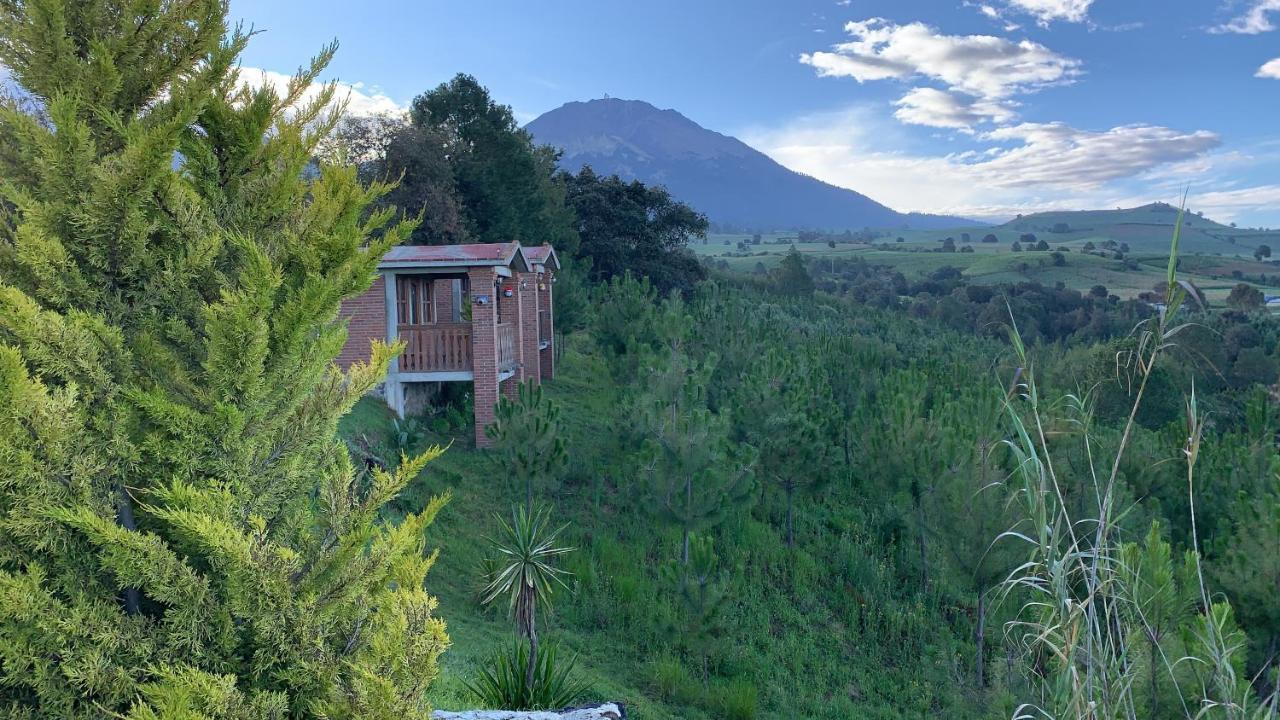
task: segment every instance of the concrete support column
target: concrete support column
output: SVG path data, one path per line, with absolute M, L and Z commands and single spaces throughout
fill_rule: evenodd
M 494 407 L 498 400 L 497 338 L 496 334 L 497 310 L 497 299 L 494 286 L 495 272 L 492 267 L 475 267 L 468 270 L 470 297 L 462 300 L 471 304 L 472 369 L 474 393 L 475 439 L 477 447 L 489 447 L 493 442 L 484 434 L 484 427 L 494 421 Z M 487 298 L 487 302 L 479 303 L 479 298 Z
M 398 338 L 397 277 L 393 272 L 383 272 L 383 280 L 386 326 L 386 340 L 388 344 L 394 344 Z M 399 357 L 397 354 L 390 362 L 384 384 L 384 396 L 388 405 L 397 416 L 403 419 L 405 410 L 403 386 L 399 378 Z
M 517 274 L 518 293 L 521 299 L 521 311 L 520 327 L 522 335 L 521 348 L 522 359 L 517 377 L 522 381 L 532 381 L 535 385 L 540 383 L 541 372 L 539 342 L 539 309 L 537 283 L 537 274 L 532 272 L 522 272 Z
M 553 287 L 552 274 L 549 270 L 544 275 L 541 287 L 538 292 L 538 300 L 537 305 L 538 309 L 546 311 L 552 331 L 552 337 L 554 334 Z M 554 376 L 555 354 L 554 337 L 548 338 L 549 344 L 539 352 L 540 374 L 542 380 L 551 380 Z

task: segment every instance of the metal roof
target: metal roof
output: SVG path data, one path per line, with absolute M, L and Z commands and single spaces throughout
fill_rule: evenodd
M 543 265 L 553 270 L 559 270 L 561 267 L 553 247 L 547 244 L 541 246 L 521 248 L 526 260 L 532 265 Z
M 471 267 L 484 266 L 509 266 L 521 271 L 527 271 L 528 264 L 518 242 L 502 243 L 479 243 L 475 244 L 398 246 L 391 249 L 382 259 L 379 268 Z

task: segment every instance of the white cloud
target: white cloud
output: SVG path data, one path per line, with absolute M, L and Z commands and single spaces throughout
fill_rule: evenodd
M 1260 67 L 1255 76 L 1261 78 L 1280 79 L 1280 57 L 1269 61 Z
M 1081 130 L 1056 122 L 1052 123 L 1027 123 L 995 129 L 981 137 L 992 141 L 1017 143 L 1013 148 L 988 151 L 992 158 L 970 166 L 980 169 L 990 183 L 1000 186 L 1041 185 L 1081 189 L 1089 189 L 1110 181 L 1134 176 L 1158 166 L 1192 159 L 1220 145 L 1220 137 L 1209 131 L 1184 132 L 1160 126 L 1142 125 L 1121 126 L 1100 132 Z
M 834 46 L 830 50 L 803 54 L 800 62 L 813 66 L 821 76 L 850 77 L 862 82 L 890 79 L 905 80 L 914 77 L 924 77 L 945 83 L 950 89 L 977 97 L 998 99 L 1050 85 L 1072 81 L 1079 73 L 1079 61 L 1058 54 L 1043 45 L 1026 40 L 1015 42 L 1004 38 L 982 35 L 957 36 L 943 34 L 920 22 L 898 25 L 880 18 L 847 23 L 845 29 L 854 39 Z
M 1191 195 L 1188 200 L 1189 204 L 1213 219 L 1223 222 L 1227 222 L 1237 219 L 1243 214 L 1254 212 L 1260 209 L 1272 209 L 1280 205 L 1280 185 L 1261 185 L 1224 191 L 1208 192 Z
M 898 108 L 893 115 L 904 123 L 972 132 L 971 127 L 985 122 L 1006 123 L 1017 117 L 1010 102 L 969 97 L 932 88 L 914 88 L 895 103 Z
M 1280 0 L 1250 0 L 1250 4 L 1247 10 L 1242 14 L 1221 25 L 1211 28 L 1210 32 L 1223 33 L 1258 34 L 1272 31 L 1276 28 L 1268 14 L 1274 12 L 1280 12 Z
M 1209 132 L 1182 132 L 1158 126 L 1123 126 L 1100 132 L 1079 130 L 1062 124 L 1020 124 L 976 135 L 979 149 L 939 156 L 922 155 L 884 150 L 886 132 L 876 124 L 882 121 L 872 109 L 856 108 L 806 117 L 779 128 L 744 132 L 745 140 L 788 167 L 834 184 L 863 192 L 895 209 L 991 218 L 1048 209 L 1112 207 L 1133 197 L 1132 189 L 1118 186 L 1115 182 L 1136 178 L 1156 168 L 1193 159 L 1219 145 L 1218 137 Z
M 380 114 L 398 115 L 407 111 L 407 107 L 399 103 L 375 88 L 368 88 L 362 83 L 349 83 L 337 82 L 335 100 L 347 100 L 346 115 L 361 117 Z M 240 82 L 255 87 L 266 84 L 273 86 L 278 93 L 284 93 L 292 77 L 283 73 L 252 67 L 241 67 L 240 72 Z M 317 82 L 308 87 L 300 100 L 304 103 L 312 100 L 323 90 L 324 84 Z
M 1032 15 L 1040 25 L 1048 25 L 1051 21 L 1060 20 L 1070 22 L 1084 22 L 1088 17 L 1088 11 L 1094 0 L 1005 0 L 1011 8 Z

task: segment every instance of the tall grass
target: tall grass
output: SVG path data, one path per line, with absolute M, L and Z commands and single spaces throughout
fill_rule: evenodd
M 1150 642 L 1144 659 L 1142 639 L 1160 637 L 1134 584 L 1135 570 L 1121 551 L 1119 523 L 1131 508 L 1121 506 L 1121 462 L 1128 448 L 1151 374 L 1188 324 L 1176 322 L 1187 301 L 1201 302 L 1199 291 L 1176 276 L 1182 220 L 1180 213 L 1172 239 L 1163 307 L 1155 317 L 1136 326 L 1129 349 L 1115 356 L 1117 368 L 1133 389 L 1133 403 L 1116 445 L 1102 444 L 1092 423 L 1093 391 L 1047 403 L 1015 324 L 1010 334 L 1019 366 L 1004 401 L 1014 467 L 1009 483 L 1020 521 L 996 540 L 1025 543 L 1029 558 L 1009 575 L 999 590 L 1003 599 L 1027 598 L 1006 626 L 1007 637 L 1022 653 L 1032 696 L 1016 708 L 1015 718 L 1135 719 L 1150 716 L 1153 700 L 1144 704 L 1137 690 L 1144 661 L 1154 689 L 1161 678 L 1177 693 L 1175 714 L 1187 717 L 1275 718 L 1276 698 L 1251 705 L 1252 689 L 1236 672 L 1244 643 L 1225 601 L 1216 601 L 1205 588 L 1195 525 L 1195 470 L 1203 426 L 1192 387 L 1186 407 L 1187 437 L 1181 450 L 1191 502 L 1192 558 L 1196 587 L 1193 616 L 1176 659 L 1166 656 L 1159 642 Z M 1054 463 L 1065 442 L 1081 441 L 1083 463 Z M 1085 502 L 1068 503 L 1070 490 L 1083 494 Z

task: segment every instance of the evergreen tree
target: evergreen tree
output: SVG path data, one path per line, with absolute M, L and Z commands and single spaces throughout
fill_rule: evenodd
M 361 186 L 352 167 L 309 168 L 316 146 L 333 125 L 332 86 L 306 103 L 302 98 L 335 50 L 327 47 L 281 93 L 244 87 L 234 68 L 248 36 L 227 29 L 221 0 L 158 2 L 38 0 L 0 3 L 0 57 L 39 112 L 0 107 L 0 352 L 0 716 L 13 717 L 428 718 L 426 692 L 448 640 L 423 581 L 434 557 L 423 557 L 423 533 L 443 499 L 389 527 L 378 522 L 379 510 L 440 451 L 404 460 L 396 471 L 374 470 L 368 488 L 359 489 L 349 455 L 336 437 L 337 420 L 382 377 L 392 350 L 375 345 L 371 362 L 341 374 L 332 363 L 347 335 L 336 317 L 340 301 L 369 287 L 380 255 L 413 229 L 369 208 L 387 188 Z
M 696 655 L 699 661 L 703 681 L 706 682 L 708 674 L 707 661 L 714 650 L 723 626 L 722 610 L 729 597 L 728 591 L 729 579 L 715 551 L 712 538 L 695 534 L 690 536 L 689 558 L 685 562 L 667 565 L 664 570 L 668 583 L 673 586 L 680 603 L 681 619 L 674 629 L 677 639 L 677 643 Z
M 764 481 L 782 490 L 785 502 L 785 533 L 788 547 L 794 546 L 794 506 L 797 493 L 816 494 L 828 484 L 838 464 L 836 447 L 830 436 L 830 426 L 836 413 L 830 399 L 831 393 L 820 373 L 814 372 L 805 360 L 772 348 L 749 371 L 740 388 L 737 423 L 744 440 L 759 450 L 758 473 Z
M 1172 662 L 1163 651 L 1166 638 L 1181 629 L 1194 615 L 1196 594 L 1196 559 L 1194 553 L 1187 553 L 1181 566 L 1175 566 L 1171 547 L 1161 536 L 1159 523 L 1154 521 L 1143 543 L 1125 543 L 1120 546 L 1118 565 L 1122 575 L 1126 594 L 1130 602 L 1128 608 L 1134 617 L 1134 627 L 1140 627 L 1147 642 L 1148 699 L 1147 716 L 1160 718 L 1160 679 Z
M 638 401 L 637 414 L 644 440 L 641 456 L 645 473 L 649 479 L 649 499 L 656 514 L 664 521 L 680 529 L 682 536 L 681 562 L 689 563 L 691 534 L 720 524 L 733 511 L 746 505 L 752 500 L 752 489 L 750 448 L 736 447 L 729 443 L 727 419 L 708 410 L 705 394 L 714 361 L 695 362 L 677 346 L 658 359 L 646 378 L 647 391 Z M 672 298 L 666 305 L 668 313 L 681 312 L 682 303 Z
M 779 290 L 784 294 L 804 297 L 813 295 L 815 288 L 814 283 L 805 265 L 803 257 L 793 246 L 783 259 L 775 273 L 775 277 Z
M 517 398 L 513 400 L 505 396 L 501 398 L 495 410 L 496 420 L 486 428 L 487 435 L 495 441 L 495 457 L 499 466 L 516 482 L 523 482 L 526 495 L 526 512 L 532 515 L 535 488 L 555 479 L 567 463 L 567 454 L 561 434 L 559 406 L 544 397 L 541 386 L 528 382 L 520 385 Z

